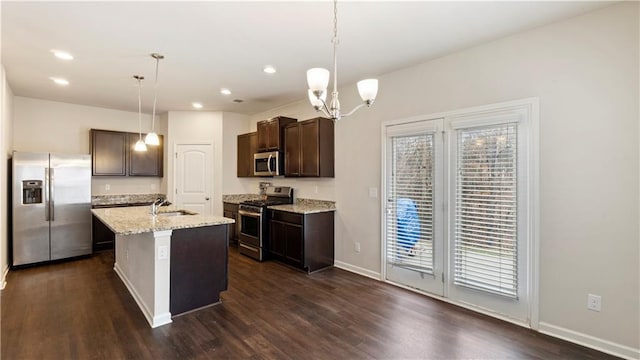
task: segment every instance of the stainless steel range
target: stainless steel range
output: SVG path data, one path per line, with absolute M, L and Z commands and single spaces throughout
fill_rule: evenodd
M 290 187 L 274 187 L 270 186 L 266 188 L 263 200 L 246 201 L 239 204 L 239 225 L 240 229 L 239 242 L 239 252 L 260 261 L 265 259 L 268 246 L 269 230 L 267 215 L 267 207 L 272 205 L 289 204 L 293 203 L 293 189 Z

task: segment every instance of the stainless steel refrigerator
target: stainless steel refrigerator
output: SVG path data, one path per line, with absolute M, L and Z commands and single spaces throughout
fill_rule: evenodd
M 76 155 L 41 153 L 14 152 L 12 160 L 13 197 L 12 220 L 13 227 L 12 246 L 12 262 L 14 266 L 67 258 L 88 254 L 92 252 L 91 233 L 91 155 Z

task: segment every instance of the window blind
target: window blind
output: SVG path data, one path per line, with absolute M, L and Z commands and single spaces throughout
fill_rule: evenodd
M 433 230 L 434 148 L 434 133 L 408 136 L 397 136 L 391 138 L 392 161 L 391 170 L 391 177 L 388 187 L 388 210 L 389 219 L 386 223 L 387 240 L 387 262 L 393 265 L 431 274 L 433 273 Z
M 513 298 L 517 297 L 517 160 L 516 152 L 517 124 L 502 124 L 483 128 L 457 129 L 457 170 L 455 183 L 454 284 L 489 292 Z

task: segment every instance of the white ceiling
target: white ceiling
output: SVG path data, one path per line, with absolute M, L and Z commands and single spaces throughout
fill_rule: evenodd
M 11 2 L 1 1 L 2 59 L 10 85 L 15 95 L 137 112 L 137 89 L 132 75 L 144 75 L 143 100 L 144 112 L 151 112 L 155 60 L 149 56 L 154 51 L 166 56 L 160 63 L 158 113 L 170 110 L 192 110 L 191 101 L 203 102 L 204 110 L 225 111 L 252 114 L 306 98 L 306 69 L 313 67 L 331 67 L 332 55 L 331 47 L 333 7 L 331 2 L 293 1 L 168 2 Z M 340 45 L 338 49 L 339 85 L 349 84 L 363 78 L 374 77 L 435 58 L 457 50 L 606 6 L 612 2 L 401 2 L 397 1 L 371 2 L 338 2 Z M 66 50 L 76 57 L 68 62 L 53 58 L 50 49 Z M 60 87 L 48 80 L 52 75 L 70 80 L 70 86 Z M 262 72 L 266 64 L 274 65 L 279 71 L 272 76 Z M 219 92 L 222 87 L 231 89 L 233 95 L 225 96 Z M 244 99 L 243 103 L 234 103 L 232 99 Z

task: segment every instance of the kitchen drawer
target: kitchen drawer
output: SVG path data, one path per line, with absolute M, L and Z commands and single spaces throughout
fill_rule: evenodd
M 273 220 L 286 222 L 294 224 L 302 225 L 303 223 L 303 215 L 301 214 L 292 213 L 283 211 L 275 210 L 270 210 L 271 214 L 271 219 Z

